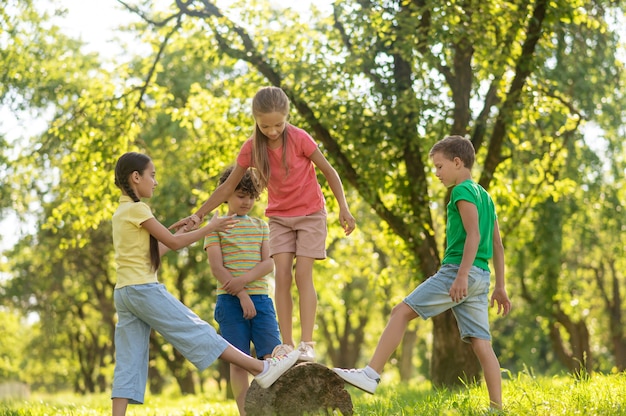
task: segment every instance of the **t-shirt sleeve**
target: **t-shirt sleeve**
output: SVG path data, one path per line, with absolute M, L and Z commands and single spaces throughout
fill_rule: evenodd
M 148 205 L 142 202 L 138 202 L 133 204 L 128 211 L 128 221 L 132 224 L 138 227 L 141 227 L 141 224 L 149 219 L 154 217 L 153 213 Z
M 269 241 L 269 228 L 268 224 L 264 221 L 261 221 L 262 239 L 262 241 L 263 243 Z
M 312 137 L 305 131 L 300 129 L 298 136 L 297 134 L 299 144 L 303 154 L 307 157 L 310 157 L 318 147 L 318 145 Z
M 241 147 L 238 155 L 236 161 L 239 166 L 246 169 L 252 166 L 252 148 L 253 148 L 252 144 L 253 139 L 249 138 Z
M 455 206 L 457 202 L 462 200 L 467 201 L 477 206 L 477 200 L 476 196 L 469 187 L 464 184 L 459 185 L 454 187 L 451 193 L 451 201 Z
M 204 241 L 203 248 L 205 251 L 208 247 L 218 245 L 220 244 L 220 239 L 218 233 L 214 232 L 211 233 L 205 236 Z

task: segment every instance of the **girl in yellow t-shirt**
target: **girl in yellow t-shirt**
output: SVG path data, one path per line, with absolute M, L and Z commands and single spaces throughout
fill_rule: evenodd
M 128 403 L 142 404 L 147 380 L 149 337 L 152 328 L 158 332 L 200 370 L 205 369 L 218 358 L 241 367 L 253 375 L 260 386 L 266 389 L 297 361 L 299 355 L 297 351 L 277 358 L 261 361 L 242 353 L 217 334 L 214 328 L 203 320 L 171 294 L 157 279 L 157 271 L 160 265 L 160 257 L 170 249 L 177 250 L 203 238 L 208 233 L 214 231 L 228 231 L 237 221 L 232 217 L 213 217 L 207 225 L 189 232 L 182 228 L 173 234 L 154 217 L 148 205 L 140 201 L 141 198 L 150 198 L 157 184 L 155 168 L 150 158 L 142 153 L 129 152 L 118 158 L 115 170 L 115 183 L 122 191 L 119 206 L 113 216 L 113 238 L 117 276 L 114 299 L 118 317 L 115 333 L 116 360 L 112 392 L 112 416 L 125 415 Z

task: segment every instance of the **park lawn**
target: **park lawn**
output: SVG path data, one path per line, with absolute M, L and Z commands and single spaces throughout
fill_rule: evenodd
M 542 416 L 569 415 L 599 416 L 626 415 L 626 374 L 620 373 L 613 375 L 596 374 L 589 378 L 580 380 L 570 376 L 548 377 L 536 377 L 526 374 L 506 378 L 503 383 L 505 411 L 496 414 L 527 416 L 532 415 Z M 433 389 L 428 382 L 416 380 L 409 383 L 399 383 L 389 379 L 384 379 L 375 396 L 370 395 L 350 386 L 346 386 L 352 397 L 355 415 L 381 416 L 416 415 L 488 415 L 488 401 L 486 388 L 482 385 L 468 386 L 453 390 Z M 32 394 L 29 400 L 0 402 L 0 416 L 91 416 L 110 415 L 110 399 L 105 395 L 78 396 L 69 394 L 49 395 Z M 238 414 L 234 401 L 221 399 L 218 394 L 211 398 L 210 393 L 191 396 L 162 395 L 146 397 L 146 404 L 139 406 L 129 406 L 128 416 L 229 416 Z

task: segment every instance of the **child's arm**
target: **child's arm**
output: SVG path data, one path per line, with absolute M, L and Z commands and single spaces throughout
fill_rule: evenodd
M 259 262 L 252 268 L 242 275 L 235 279 L 232 279 L 228 282 L 224 284 L 224 288 L 230 295 L 238 295 L 244 288 L 248 284 L 272 272 L 274 268 L 273 260 L 269 256 L 269 243 L 266 239 L 261 246 L 261 261 Z
M 493 240 L 493 260 L 495 275 L 495 288 L 491 298 L 491 306 L 493 307 L 496 301 L 498 305 L 498 314 L 507 315 L 511 308 L 511 302 L 507 294 L 505 287 L 504 270 L 505 272 L 504 257 L 504 250 L 497 219 L 494 223 Z
M 203 238 L 207 233 L 215 231 L 226 231 L 233 227 L 238 221 L 233 216 L 219 217 L 216 213 L 208 224 L 203 227 L 192 231 L 186 232 L 178 230 L 176 234 L 173 234 L 155 218 L 153 217 L 145 221 L 141 224 L 144 228 L 160 242 L 170 249 L 175 250 L 185 247 Z
M 166 245 L 159 241 L 158 245 L 159 247 L 159 254 L 161 257 L 171 250 Z M 181 234 L 185 232 L 187 232 L 185 227 L 180 227 L 175 233 L 175 235 Z
M 211 245 L 205 248 L 210 268 L 212 273 L 222 286 L 229 282 L 233 277 L 230 271 L 224 266 L 222 253 L 220 245 Z
M 242 278 L 236 278 L 233 277 L 231 272 L 224 266 L 222 251 L 220 245 L 210 245 L 206 250 L 209 263 L 212 273 L 224 288 L 231 282 L 236 282 Z M 230 294 L 239 298 L 243 313 L 243 317 L 246 319 L 253 319 L 256 315 L 256 309 L 249 295 L 243 288 L 245 283 L 237 293 L 231 293 L 227 290 Z
M 324 175 L 339 205 L 340 210 L 339 215 L 339 221 L 346 235 L 350 235 L 356 226 L 355 218 L 351 215 L 345 196 L 341 180 L 337 172 L 330 164 L 318 148 L 316 149 L 310 157 L 311 161 L 317 166 Z
M 215 190 L 198 210 L 190 216 L 182 219 L 170 226 L 169 229 L 177 229 L 188 224 L 196 226 L 200 223 L 203 217 L 208 213 L 212 211 L 225 201 L 234 191 L 245 173 L 246 169 L 236 164 L 235 167 L 224 183 L 218 186 Z
M 478 220 L 478 214 L 476 205 L 468 201 L 462 200 L 458 200 L 457 205 L 466 234 L 466 238 L 464 246 L 462 260 L 456 278 L 451 287 L 450 291 L 450 295 L 453 301 L 458 302 L 467 296 L 468 284 L 468 279 L 469 273 L 477 253 L 480 240 L 480 234 Z

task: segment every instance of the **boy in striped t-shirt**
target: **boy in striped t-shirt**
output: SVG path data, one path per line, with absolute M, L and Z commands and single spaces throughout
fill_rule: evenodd
M 212 232 L 205 237 L 204 246 L 212 273 L 220 283 L 217 292 L 217 299 L 214 316 L 220 327 L 221 335 L 235 347 L 250 355 L 250 343 L 254 343 L 257 358 L 270 358 L 275 347 L 281 344 L 277 319 L 272 299 L 270 298 L 267 277 L 273 271 L 274 265 L 269 253 L 269 227 L 265 221 L 247 215 L 253 207 L 259 196 L 259 188 L 253 171 L 248 169 L 235 190 L 227 200 L 229 216 L 235 215 L 238 223 L 227 232 Z M 245 415 L 245 398 L 249 386 L 248 373 L 238 366 L 230 365 L 231 386 L 240 414 Z M 224 183 L 234 168 L 229 166 L 221 175 L 219 183 Z

